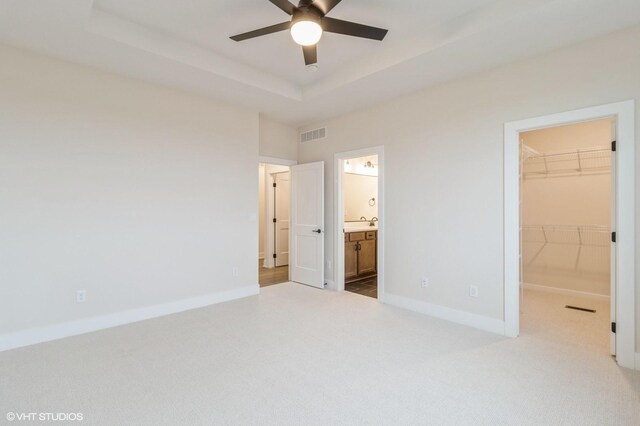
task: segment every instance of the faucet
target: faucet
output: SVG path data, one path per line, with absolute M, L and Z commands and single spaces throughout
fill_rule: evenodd
M 373 227 L 374 225 L 375 227 L 375 222 L 379 221 L 377 217 L 372 217 L 371 222 L 370 220 L 369 226 Z
M 362 216 L 360 218 L 361 221 L 367 221 L 366 217 Z

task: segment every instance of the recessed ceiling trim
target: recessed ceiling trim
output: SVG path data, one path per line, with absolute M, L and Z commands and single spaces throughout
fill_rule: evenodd
M 302 89 L 298 86 L 287 81 L 221 56 L 195 45 L 164 34 L 159 31 L 134 23 L 94 7 L 87 21 L 85 29 L 92 34 L 107 38 L 130 46 L 151 53 L 242 83 L 297 101 L 302 101 Z
M 332 74 L 303 89 L 303 98 L 307 100 L 332 91 L 381 71 L 430 53 L 437 49 L 475 35 L 487 29 L 528 13 L 549 3 L 553 3 L 558 0 L 499 0 L 478 7 L 462 15 L 448 21 L 426 28 L 410 40 L 403 40 L 399 48 L 385 49 L 376 54 L 362 60 L 358 63 L 349 64 L 342 68 L 339 74 Z

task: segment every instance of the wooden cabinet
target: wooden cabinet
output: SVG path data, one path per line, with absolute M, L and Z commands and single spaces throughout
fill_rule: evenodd
M 357 267 L 358 263 L 358 247 L 357 242 L 351 242 L 347 240 L 345 242 L 345 264 L 344 268 L 345 272 L 345 281 L 350 281 L 357 277 L 358 273 Z
M 350 232 L 345 234 L 345 282 L 351 282 L 377 275 L 377 231 L 367 231 L 365 232 Z

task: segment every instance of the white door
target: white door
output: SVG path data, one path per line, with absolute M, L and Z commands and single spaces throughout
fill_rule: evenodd
M 290 172 L 283 172 L 275 175 L 274 182 L 276 185 L 274 190 L 275 194 L 274 198 L 275 200 L 274 216 L 275 220 L 274 226 L 275 244 L 275 251 L 276 255 L 275 262 L 276 267 L 289 265 L 289 209 L 290 187 Z
M 610 315 L 612 324 L 616 323 L 617 280 L 616 273 L 616 244 L 611 241 L 610 258 Z M 616 230 L 616 216 L 617 212 L 616 203 L 616 152 L 614 152 L 612 147 L 610 168 L 611 194 L 610 192 L 611 208 L 611 215 L 610 220 L 612 233 Z M 616 334 L 610 329 L 610 354 L 616 355 Z M 612 120 L 611 140 L 616 142 L 617 136 L 617 120 Z
M 291 193 L 290 226 L 291 241 L 290 248 L 290 277 L 292 281 L 324 289 L 324 162 L 315 162 L 291 167 Z

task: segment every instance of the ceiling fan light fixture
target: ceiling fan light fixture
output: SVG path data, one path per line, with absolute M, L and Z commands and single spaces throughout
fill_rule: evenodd
M 321 39 L 323 31 L 319 23 L 312 20 L 300 20 L 292 24 L 290 31 L 293 40 L 298 44 L 302 46 L 311 46 L 317 44 Z

